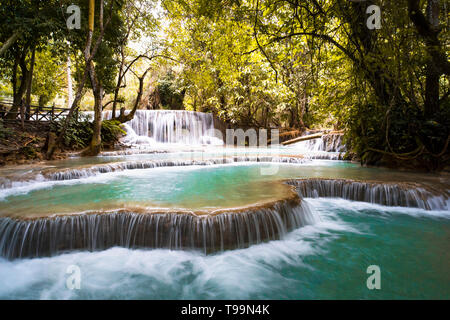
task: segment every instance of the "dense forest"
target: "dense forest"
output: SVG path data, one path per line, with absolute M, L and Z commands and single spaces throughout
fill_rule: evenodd
M 53 159 L 61 149 L 78 148 L 86 155 L 95 155 L 121 132 L 120 124 L 131 119 L 137 109 L 182 109 L 212 113 L 230 127 L 279 128 L 284 130 L 329 129 L 344 131 L 348 152 L 347 157 L 369 165 L 384 165 L 436 171 L 444 169 L 450 161 L 450 62 L 447 56 L 450 44 L 449 3 L 437 0 L 361 1 L 337 0 L 97 0 L 0 0 L 0 101 L 11 101 L 1 106 L 0 138 L 8 142 L 18 138 L 12 130 L 25 130 L 25 121 L 33 104 L 42 107 L 54 104 L 70 109 L 66 116 L 50 124 L 45 130 L 44 157 Z M 94 111 L 93 122 L 83 119 L 78 110 Z M 102 111 L 112 111 L 112 120 L 102 121 Z

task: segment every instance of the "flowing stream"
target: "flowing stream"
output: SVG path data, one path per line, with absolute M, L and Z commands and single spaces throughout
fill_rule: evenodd
M 364 168 L 357 164 L 340 160 L 345 149 L 340 135 L 332 135 L 287 147 L 265 148 L 237 148 L 223 145 L 213 134 L 214 122 L 211 115 L 182 111 L 138 111 L 134 120 L 126 124 L 127 134 L 122 141 L 130 147 L 91 158 L 76 158 L 0 169 L 0 299 L 414 299 L 450 299 L 450 200 L 450 183 L 448 174 L 423 174 L 376 168 Z M 369 290 L 366 285 L 367 269 L 372 264 L 381 268 L 382 290 Z M 68 269 L 76 265 L 81 273 L 81 290 L 67 289 Z

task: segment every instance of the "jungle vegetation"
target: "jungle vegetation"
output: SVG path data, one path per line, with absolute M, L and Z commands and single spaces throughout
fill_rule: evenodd
M 303 131 L 309 128 L 331 128 L 344 131 L 351 156 L 367 164 L 406 166 L 434 171 L 443 169 L 449 162 L 450 118 L 449 3 L 437 0 L 374 0 L 362 1 L 340 0 L 49 0 L 0 0 L 0 95 L 12 98 L 12 107 L 4 115 L 5 119 L 14 119 L 18 110 L 34 103 L 49 104 L 59 97 L 72 111 L 59 127 L 57 143 L 47 153 L 48 159 L 63 144 L 73 116 L 78 109 L 93 110 L 95 115 L 88 144 L 83 141 L 85 155 L 94 155 L 101 151 L 102 128 L 100 115 L 103 110 L 111 110 L 116 121 L 127 122 L 135 113 L 125 114 L 123 109 L 181 109 L 210 112 L 229 125 L 235 127 L 288 128 Z M 80 29 L 69 29 L 66 23 L 70 16 L 66 8 L 77 4 L 81 13 Z M 380 18 L 376 21 L 374 5 L 379 8 Z M 72 79 L 74 86 L 73 98 L 69 95 Z

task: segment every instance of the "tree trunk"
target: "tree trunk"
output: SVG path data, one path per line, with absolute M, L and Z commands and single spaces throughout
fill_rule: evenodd
M 68 97 L 67 101 L 68 105 L 68 108 L 71 108 L 73 101 L 73 86 L 71 68 L 71 62 L 70 55 L 67 60 L 67 75 L 68 93 Z
M 13 103 L 14 105 L 14 100 L 16 96 L 17 92 L 17 72 L 19 60 L 19 59 L 16 55 L 15 59 L 12 72 L 12 78 L 11 80 L 13 92 Z
M 27 48 L 24 49 L 21 55 L 18 59 L 18 64 L 21 69 L 21 75 L 20 84 L 19 88 L 15 90 L 15 93 L 13 99 L 13 105 L 6 116 L 6 119 L 13 120 L 17 118 L 17 113 L 20 107 L 23 102 L 23 97 L 26 89 L 26 85 L 28 76 L 28 70 L 26 66 L 26 60 Z M 14 76 L 14 81 L 16 82 L 17 67 L 15 67 L 13 78 Z
M 135 113 L 142 99 L 144 88 L 144 81 L 147 74 L 150 69 L 147 69 L 145 73 L 140 77 L 139 78 L 139 89 L 136 100 L 135 99 L 135 104 L 131 112 L 127 115 L 124 114 L 123 109 L 121 111 L 120 116 L 116 119 L 122 123 L 124 123 L 130 121 L 134 118 Z
M 90 59 L 90 52 L 86 51 L 85 54 L 85 58 L 87 66 L 89 72 L 89 76 L 94 96 L 95 101 L 94 108 L 94 122 L 93 135 L 89 147 L 82 152 L 83 155 L 90 156 L 94 156 L 99 154 L 101 150 L 101 131 L 103 104 L 102 105 L 103 93 L 103 89 L 96 75 L 94 63 Z M 94 0 L 90 0 L 89 11 L 89 26 L 90 38 L 92 39 L 94 28 L 94 20 L 95 2 Z M 103 1 L 101 1 L 100 8 L 100 28 L 103 29 Z
M 31 102 L 31 97 L 32 85 L 34 69 L 35 61 L 35 56 L 36 48 L 37 47 L 33 46 L 31 59 L 30 62 L 30 68 L 27 79 L 26 100 L 25 99 L 26 111 L 26 120 L 30 120 Z
M 427 63 L 426 72 L 426 85 L 424 114 L 426 118 L 431 119 L 435 113 L 439 111 L 439 80 L 441 73 L 438 67 L 438 62 L 432 55 Z M 436 38 L 438 33 L 439 23 L 439 14 L 440 10 L 439 5 L 439 0 L 428 0 L 426 12 L 427 14 L 427 19 L 431 29 L 436 33 Z
M 16 42 L 21 35 L 21 32 L 22 31 L 18 30 L 4 43 L 0 49 L 0 56 L 1 56 Z
M 68 114 L 66 118 L 62 129 L 57 139 L 56 143 L 50 146 L 48 150 L 46 156 L 48 160 L 52 159 L 55 151 L 57 147 L 62 145 L 63 140 L 71 119 L 74 113 L 77 108 L 82 96 L 82 92 L 89 73 L 89 71 L 95 52 L 91 53 L 92 39 L 93 38 L 94 20 L 95 0 L 90 0 L 89 5 L 89 28 L 87 40 L 85 48 L 84 53 L 86 64 L 85 69 L 82 80 L 78 87 L 76 95 Z M 97 40 L 101 42 L 101 39 Z
M 103 89 L 100 87 L 98 87 L 95 93 L 94 117 L 93 135 L 89 147 L 83 151 L 83 155 L 89 156 L 93 156 L 98 155 L 101 151 L 101 145 L 102 141 L 101 138 L 102 116 L 102 105 Z
M 315 134 L 304 136 L 303 136 L 286 141 L 281 144 L 283 145 L 288 145 L 299 142 L 304 141 L 310 140 L 318 138 L 322 138 L 321 137 L 326 134 L 322 132 L 320 133 Z
M 87 76 L 88 72 L 89 71 L 85 70 L 83 77 L 78 87 L 74 100 L 67 116 L 64 122 L 63 128 L 62 129 L 57 138 L 56 143 L 49 145 L 46 155 L 46 158 L 49 160 L 53 158 L 53 155 L 57 147 L 62 145 L 63 140 L 66 132 L 69 125 L 70 119 L 72 119 L 73 115 L 78 107 L 79 102 L 80 102 L 83 95 L 82 91 L 84 87 L 87 80 Z
M 369 4 L 365 2 L 352 2 L 350 5 L 350 11 L 343 12 L 345 18 L 351 27 L 351 37 L 354 38 L 356 43 L 360 43 L 362 48 L 358 49 L 360 56 L 353 56 L 353 61 L 357 68 L 361 69 L 365 78 L 371 86 L 378 101 L 381 105 L 386 106 L 392 105 L 394 107 L 405 105 L 405 101 L 401 94 L 400 90 L 396 90 L 396 85 L 393 79 L 395 79 L 390 70 L 383 69 L 379 64 L 372 64 L 365 60 L 372 55 L 380 55 L 380 51 L 377 45 L 376 33 L 366 27 L 366 9 Z
M 120 90 L 122 83 L 123 75 L 124 77 L 123 72 L 125 60 L 123 49 L 122 47 L 121 56 L 121 64 L 120 64 L 118 76 L 116 88 L 114 90 L 114 95 L 112 109 L 112 119 L 115 119 L 116 117 L 117 100 L 118 100 Z
M 89 65 L 89 75 L 94 96 L 95 103 L 94 106 L 94 110 L 93 135 L 90 144 L 88 148 L 82 152 L 83 155 L 88 156 L 94 156 L 99 154 L 101 150 L 101 132 L 102 120 L 103 102 L 102 104 L 103 96 L 103 89 L 98 79 L 96 74 L 94 65 L 92 60 Z
M 429 56 L 426 68 L 426 85 L 424 114 L 427 119 L 432 118 L 439 109 L 439 79 L 442 74 L 450 75 L 450 63 L 447 59 L 445 47 L 438 38 L 440 32 L 439 23 L 439 0 L 427 0 L 426 16 L 422 13 L 419 0 L 408 0 L 408 7 L 410 19 L 414 24 L 418 33 L 425 42 L 427 52 Z
M 289 109 L 290 113 L 290 118 L 289 127 L 292 128 L 298 128 L 298 120 L 297 122 L 298 117 L 297 116 L 298 114 L 296 109 L 297 109 L 296 105 L 295 107 L 292 107 Z
M 86 65 L 82 81 L 78 88 L 75 99 L 67 116 L 62 130 L 58 137 L 57 143 L 47 153 L 47 158 L 51 159 L 57 146 L 61 145 L 70 121 L 81 99 L 84 86 L 89 74 L 94 89 L 94 85 L 99 83 L 95 79 L 95 71 L 92 60 L 93 60 L 104 35 L 103 14 L 103 7 L 104 3 L 103 0 L 100 1 L 100 34 L 91 53 L 92 39 L 93 41 L 95 0 L 89 0 L 89 28 L 86 46 L 84 51 L 85 61 Z M 96 119 L 97 119 L 97 127 L 100 127 L 100 133 L 101 131 L 101 115 L 103 91 L 100 86 L 97 86 L 96 90 L 94 90 Z M 108 25 L 111 20 L 114 1 L 111 1 L 109 9 L 110 14 L 108 20 L 105 25 Z M 94 155 L 94 151 L 100 152 L 100 150 L 95 147 L 93 148 L 88 148 L 88 151 L 93 151 L 90 153 Z M 101 145 L 101 135 L 99 141 L 95 141 L 91 146 Z M 100 123 L 98 124 L 98 118 Z
M 435 113 L 439 111 L 439 85 L 440 73 L 434 65 L 433 61 L 429 61 L 429 62 L 426 68 L 426 74 L 425 97 L 425 101 L 424 112 L 425 118 L 429 119 L 432 118 Z

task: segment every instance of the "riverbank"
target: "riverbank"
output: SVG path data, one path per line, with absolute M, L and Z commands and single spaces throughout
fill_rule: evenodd
M 42 123 L 37 124 L 32 122 L 28 122 L 24 123 L 24 127 L 18 122 L 3 123 L 3 120 L 0 124 L 0 166 L 29 164 L 42 161 L 45 157 L 42 151 L 46 143 L 47 133 L 50 128 L 50 124 Z
M 0 126 L 0 167 L 7 166 L 34 164 L 44 161 L 49 141 L 49 131 L 54 130 L 49 123 L 41 123 L 25 122 L 23 128 L 21 122 L 13 122 L 5 123 L 1 121 Z M 347 149 L 344 143 L 342 132 L 331 132 L 316 139 L 307 140 L 300 142 L 300 148 L 302 152 L 317 151 L 324 151 L 323 154 L 316 155 L 314 159 L 322 159 L 343 160 L 360 162 L 363 166 L 379 168 L 387 168 L 413 172 L 427 172 L 427 168 L 421 163 L 412 161 L 405 161 L 386 156 L 378 161 L 361 161 L 355 154 Z M 110 138 L 103 150 L 104 154 L 133 154 L 148 153 L 141 149 L 146 146 L 140 144 L 144 142 L 156 143 L 151 152 L 165 152 L 155 141 L 148 137 L 151 121 L 153 126 L 161 126 L 159 135 L 165 139 L 179 139 L 177 130 L 174 131 L 174 136 L 165 136 L 165 131 L 170 127 L 170 121 L 162 121 L 158 118 L 150 119 L 145 110 L 137 113 L 136 118 L 129 122 L 130 126 L 126 124 L 122 126 L 133 133 L 127 133 L 123 138 L 125 143 L 121 143 L 118 136 L 111 138 L 112 134 L 110 128 L 107 136 Z M 62 160 L 75 155 L 80 156 L 85 147 L 85 143 L 90 140 L 89 135 L 86 139 L 86 134 L 89 130 L 89 122 L 79 122 L 82 131 L 79 138 L 76 133 L 80 128 L 72 131 L 70 140 L 63 149 L 54 154 L 54 160 Z M 283 144 L 290 139 L 294 139 L 300 135 L 309 135 L 327 131 L 312 130 L 304 131 L 294 130 L 285 128 L 280 130 L 279 142 Z M 199 128 L 191 127 L 195 130 L 202 129 L 195 135 L 196 140 L 206 132 L 210 125 L 208 119 L 203 119 L 203 125 Z M 184 119 L 178 124 L 182 127 L 190 124 L 192 119 Z M 442 166 L 441 172 L 450 173 L 450 166 Z M 329 152 L 340 152 L 330 158 Z M 138 142 L 137 148 L 131 145 Z M 137 130 L 135 133 L 133 128 Z
M 23 128 L 21 123 L 16 121 L 7 123 L 0 121 L 0 167 L 7 166 L 21 165 L 38 163 L 46 160 L 46 154 L 50 140 L 56 138 L 56 134 L 53 131 L 56 127 L 47 122 L 25 122 Z M 81 151 L 85 148 L 85 145 L 78 143 L 74 143 L 74 137 L 72 136 L 63 148 L 54 153 L 53 160 L 62 160 L 74 155 L 81 155 Z M 114 137 L 112 133 L 115 129 L 108 125 L 108 139 L 105 143 L 104 147 L 104 151 L 116 151 L 128 148 L 118 142 L 119 137 Z M 85 127 L 86 123 L 80 122 Z M 82 139 L 75 136 L 75 139 Z M 50 133 L 53 133 L 52 138 Z

